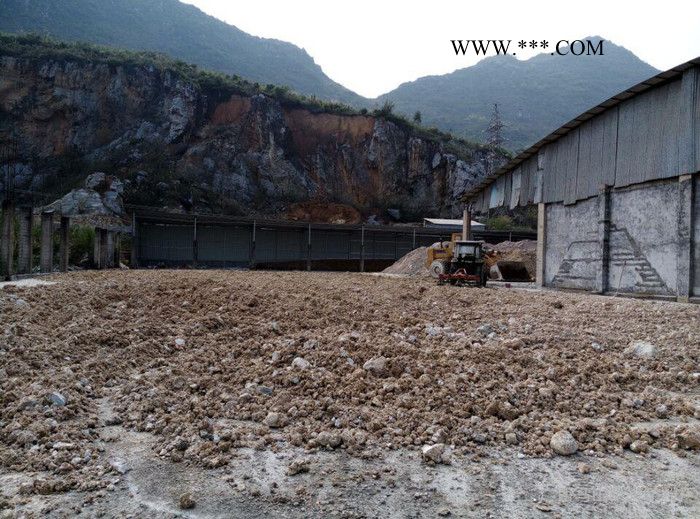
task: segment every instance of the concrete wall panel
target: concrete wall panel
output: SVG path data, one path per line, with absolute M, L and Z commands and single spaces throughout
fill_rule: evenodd
M 665 182 L 649 183 L 618 191 L 612 191 L 611 200 L 610 260 L 608 283 L 609 291 L 667 295 L 675 294 L 677 283 L 678 227 L 678 183 L 676 179 Z
M 569 288 L 595 290 L 596 273 L 601 255 L 598 239 L 598 198 L 592 198 L 567 207 L 561 203 L 548 204 L 546 214 L 545 279 L 545 285 L 560 288 Z

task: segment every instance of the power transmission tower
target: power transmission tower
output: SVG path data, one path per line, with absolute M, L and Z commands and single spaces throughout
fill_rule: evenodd
M 506 125 L 502 122 L 497 102 L 495 103 L 489 125 L 486 130 L 487 134 L 487 144 L 492 148 L 496 148 L 501 147 L 504 141 L 503 136 L 503 130 Z

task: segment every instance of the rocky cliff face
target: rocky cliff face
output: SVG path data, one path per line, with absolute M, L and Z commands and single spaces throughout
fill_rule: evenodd
M 418 137 L 411 129 L 374 116 L 316 113 L 304 108 L 283 106 L 275 99 L 262 94 L 249 97 L 222 94 L 179 79 L 176 74 L 155 67 L 0 56 L 0 140 L 15 142 L 18 152 L 6 164 L 15 176 L 15 185 L 23 189 L 67 191 L 81 184 L 89 172 L 99 170 L 124 181 L 124 202 L 212 212 L 281 214 L 297 202 L 348 204 L 366 215 L 378 209 L 398 208 L 406 215 L 456 215 L 461 212 L 459 197 L 488 171 L 489 155 L 485 149 L 460 147 L 459 156 L 449 152 L 450 143 Z

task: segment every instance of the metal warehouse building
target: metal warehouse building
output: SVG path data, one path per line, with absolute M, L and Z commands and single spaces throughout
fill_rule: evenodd
M 538 285 L 551 287 L 580 289 L 602 293 L 643 294 L 672 297 L 682 301 L 700 297 L 700 118 L 700 58 L 691 61 L 655 76 L 617 95 L 577 117 L 520 154 L 468 193 L 466 197 L 476 211 L 484 212 L 494 207 L 538 204 Z

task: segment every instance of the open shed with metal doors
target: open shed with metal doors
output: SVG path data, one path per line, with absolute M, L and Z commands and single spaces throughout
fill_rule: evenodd
M 543 286 L 622 294 L 667 297 L 685 301 L 700 298 L 700 77 L 700 57 L 653 77 L 617 95 L 582 114 L 523 152 L 471 190 L 465 197 L 476 211 L 484 212 L 500 206 L 538 205 L 538 283 Z

